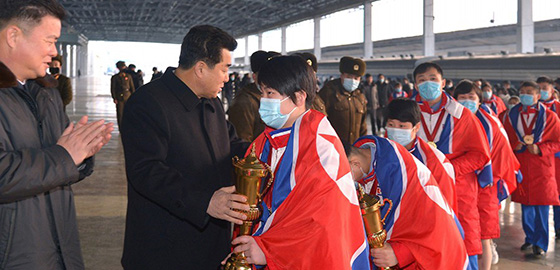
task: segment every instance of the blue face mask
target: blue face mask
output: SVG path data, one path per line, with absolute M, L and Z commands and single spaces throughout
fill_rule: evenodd
M 386 128 L 387 132 L 387 136 L 389 139 L 394 141 L 402 145 L 402 146 L 406 146 L 411 143 L 413 139 L 412 136 L 412 129 L 405 129 L 388 127 Z
M 520 94 L 519 98 L 520 98 L 521 103 L 526 106 L 530 106 L 534 104 L 534 99 L 533 95 L 524 94 Z
M 491 99 L 493 95 L 492 92 L 482 92 L 482 95 L 484 99 L 489 100 Z
M 394 90 L 398 93 L 401 93 L 402 92 L 402 88 L 397 88 Z
M 343 86 L 347 91 L 351 92 L 357 89 L 359 86 L 360 81 L 358 80 L 354 80 L 350 78 L 344 78 L 343 82 Z
M 281 100 L 265 98 L 261 98 L 260 100 L 259 113 L 263 121 L 266 125 L 276 129 L 282 128 L 287 121 L 292 112 L 296 109 L 296 107 L 289 113 L 284 115 L 280 111 L 280 107 L 282 102 L 288 99 L 290 97 L 287 97 Z
M 427 81 L 418 85 L 418 88 L 420 96 L 424 99 L 428 101 L 431 101 L 436 99 L 440 97 L 441 95 L 441 84 L 437 82 Z
M 476 112 L 478 109 L 478 105 L 475 101 L 468 99 L 464 99 L 466 100 L 459 100 L 458 102 L 462 105 L 468 109 L 473 113 L 477 113 Z
M 546 90 L 542 90 L 541 88 L 540 93 L 541 97 L 540 100 L 545 101 L 549 99 L 550 99 L 550 95 L 549 91 Z

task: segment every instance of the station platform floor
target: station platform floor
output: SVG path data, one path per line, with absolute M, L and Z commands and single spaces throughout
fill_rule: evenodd
M 105 270 L 122 269 L 120 262 L 123 245 L 127 198 L 126 191 L 127 189 L 122 144 L 121 144 L 117 126 L 111 140 L 96 156 L 95 172 L 89 177 L 73 186 L 77 211 L 79 232 L 86 269 L 97 270 Z M 543 256 L 536 256 L 522 252 L 519 248 L 524 243 L 524 235 L 521 224 L 521 209 L 520 204 L 505 202 L 500 212 L 501 238 L 496 240 L 497 248 L 500 258 L 499 263 L 491 267 L 493 270 L 544 269 L 560 269 L 560 250 L 557 254 L 556 249 L 560 249 L 560 240 L 555 241 L 552 214 L 550 210 L 550 240 L 548 252 Z M 105 119 L 116 123 L 116 114 L 115 107 L 110 94 L 110 76 L 83 76 L 79 78 L 73 78 L 74 94 L 73 100 L 67 107 L 67 112 L 71 120 L 76 121 L 83 115 L 88 115 L 91 120 Z M 144 78 L 149 81 L 150 75 Z

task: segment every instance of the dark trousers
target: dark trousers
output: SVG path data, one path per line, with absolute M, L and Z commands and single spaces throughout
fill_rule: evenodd
M 554 220 L 554 222 L 555 232 L 557 236 L 560 236 L 560 206 L 553 206 Z
M 385 108 L 381 108 L 381 107 L 377 109 L 376 118 L 377 127 L 378 129 L 385 128 L 387 121 L 387 120 L 384 113 L 385 112 Z
M 127 102 L 123 101 L 118 101 L 117 105 L 116 103 L 117 121 L 118 127 L 120 133 L 121 122 L 124 109 L 125 103 Z
M 376 110 L 372 109 L 368 109 L 368 114 L 370 118 L 371 127 L 373 135 L 377 135 L 375 134 L 379 131 L 378 130 L 376 123 L 376 114 L 377 116 Z
M 522 205 L 522 226 L 524 231 L 526 235 L 525 242 L 538 246 L 546 252 L 548 247 L 549 230 L 548 226 L 549 206 L 547 205 Z

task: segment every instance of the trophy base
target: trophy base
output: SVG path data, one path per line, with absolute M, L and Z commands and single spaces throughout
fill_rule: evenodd
M 238 253 L 233 253 L 229 259 L 226 262 L 223 268 L 223 270 L 252 270 L 252 268 L 250 264 L 246 261 L 246 256 L 245 258 L 244 254 Z

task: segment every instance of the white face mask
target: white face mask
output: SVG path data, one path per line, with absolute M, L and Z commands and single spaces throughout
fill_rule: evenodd
M 362 175 L 357 177 L 354 174 L 354 170 L 351 170 L 352 176 L 354 181 L 358 181 L 366 177 L 367 175 L 363 170 L 361 167 L 362 166 L 356 166 L 358 167 L 361 174 Z
M 297 107 L 295 107 L 287 114 L 281 114 L 281 103 L 289 98 L 289 96 L 281 100 L 266 98 L 261 98 L 260 101 L 259 113 L 264 123 L 269 126 L 273 128 L 278 129 L 282 128 L 289 118 L 292 113 L 294 112 Z
M 359 86 L 360 81 L 359 80 L 355 80 L 350 78 L 344 78 L 343 82 L 343 86 L 347 92 L 348 91 L 351 92 L 357 89 Z

